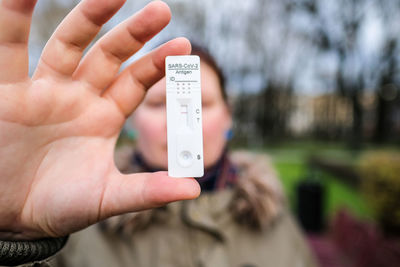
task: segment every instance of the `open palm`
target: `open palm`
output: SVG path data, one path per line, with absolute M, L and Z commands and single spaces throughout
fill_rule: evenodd
M 192 179 L 170 179 L 165 172 L 123 175 L 116 169 L 113 158 L 115 144 L 126 117 L 132 113 L 143 98 L 147 89 L 163 76 L 165 56 L 190 53 L 190 44 L 186 39 L 180 38 L 168 42 L 132 64 L 122 72 L 118 73 L 122 63 L 138 50 L 152 37 L 168 24 L 170 17 L 170 10 L 163 2 L 153 2 L 129 19 L 119 25 L 99 40 L 82 59 L 83 52 L 97 34 L 101 27 L 123 4 L 124 0 L 83 0 L 61 23 L 47 44 L 32 79 L 28 77 L 28 58 L 27 45 L 32 11 L 35 4 L 35 0 L 3 0 L 0 4 L 0 219 L 0 239 L 32 239 L 50 236 L 63 236 L 113 215 L 155 207 L 172 201 L 194 198 L 199 194 L 198 183 Z

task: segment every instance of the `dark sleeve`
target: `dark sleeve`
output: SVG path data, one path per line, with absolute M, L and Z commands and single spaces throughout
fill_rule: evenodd
M 59 238 L 50 238 L 32 241 L 0 241 L 0 265 L 5 266 L 13 266 L 42 261 L 52 256 L 60 250 L 61 250 L 66 243 L 69 237 L 61 237 Z M 33 264 L 32 264 L 34 266 L 38 266 Z

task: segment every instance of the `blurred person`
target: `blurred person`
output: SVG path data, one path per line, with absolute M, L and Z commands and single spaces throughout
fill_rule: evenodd
M 62 237 L 115 214 L 126 213 L 109 219 L 72 235 L 65 248 L 53 258 L 33 263 L 34 266 L 315 266 L 313 259 L 303 237 L 286 208 L 281 186 L 273 170 L 264 157 L 243 152 L 231 153 L 227 147 L 232 120 L 224 85 L 223 75 L 213 59 L 205 50 L 195 47 L 192 53 L 200 56 L 202 65 L 202 87 L 205 176 L 197 180 L 204 192 L 198 199 L 166 204 L 171 201 L 194 198 L 198 195 L 197 185 L 192 179 L 170 178 L 163 172 L 149 173 L 167 169 L 166 119 L 164 78 L 156 82 L 162 75 L 164 57 L 168 55 L 189 53 L 187 41 L 182 39 L 173 40 L 132 65 L 118 76 L 100 77 L 85 69 L 94 64 L 103 72 L 111 68 L 115 71 L 123 60 L 115 61 L 113 57 L 120 52 L 124 60 L 138 49 L 116 44 L 125 38 L 127 22 L 113 31 L 114 36 L 106 35 L 78 66 L 82 50 L 76 50 L 76 45 L 86 46 L 89 42 L 84 34 L 95 34 L 83 25 L 84 36 L 74 32 L 71 26 L 77 24 L 70 18 L 77 18 L 94 7 L 93 17 L 99 16 L 102 22 L 113 14 L 121 3 L 100 2 L 96 8 L 93 1 L 84 1 L 63 22 L 47 46 L 33 81 L 26 84 L 26 72 L 16 66 L 19 71 L 1 76 L 3 82 L 0 92 L 4 98 L 13 101 L 10 106 L 1 101 L 2 155 L 11 156 L 11 160 L 1 160 L 2 196 L 0 200 L 2 218 L 0 239 L 10 241 L 1 243 L 1 252 L 15 253 L 14 260 L 35 259 L 29 253 L 49 254 L 49 248 L 58 245 L 56 251 L 67 241 Z M 141 101 L 146 87 L 151 87 L 132 117 L 132 122 L 138 133 L 136 149 L 125 147 L 116 153 L 115 162 L 122 173 L 139 173 L 123 176 L 110 167 L 110 156 L 123 120 L 112 121 L 118 116 L 107 116 L 107 112 L 122 112 L 126 118 Z M 145 41 L 167 22 L 168 12 L 164 4 L 155 1 L 131 19 Z M 29 15 L 33 8 L 33 1 L 3 1 L 1 11 L 5 14 L 11 9 Z M 29 114 L 18 112 L 12 104 L 17 103 L 21 94 L 39 106 L 22 106 Z M 117 106 L 111 107 L 97 99 L 107 95 Z M 7 251 L 6 246 L 29 248 L 16 253 Z M 49 65 L 50 56 L 60 57 L 60 65 Z M 94 84 L 103 91 L 101 96 L 83 90 L 94 89 Z M 16 163 L 19 159 L 28 164 L 19 169 Z M 157 206 L 161 208 L 133 213 L 127 213 Z M 111 59 L 97 52 L 105 48 Z M 67 86 L 71 87 L 79 92 L 66 93 Z M 59 55 L 57 49 L 67 49 L 67 53 Z M 17 124 L 8 125 L 6 119 L 11 114 L 10 121 Z M 54 98 L 54 92 L 49 90 L 56 90 L 61 96 Z M 41 154 L 40 147 L 50 144 Z M 6 33 L 0 37 L 16 38 Z M 22 58 L 17 49 L 11 51 Z M 148 28 L 149 32 L 143 32 L 140 27 Z M 26 127 L 30 127 L 30 133 L 26 133 Z M 63 44 L 68 39 L 70 46 Z
M 123 215 L 109 219 L 72 236 L 66 247 L 55 261 L 62 266 L 217 266 L 315 266 L 314 260 L 300 231 L 285 207 L 285 199 L 279 182 L 266 157 L 245 152 L 230 152 L 228 145 L 232 123 L 231 110 L 225 88 L 223 74 L 210 54 L 203 48 L 192 43 L 192 54 L 200 57 L 201 69 L 205 175 L 197 180 L 201 186 L 202 194 L 198 199 L 173 203 L 157 209 Z M 116 154 L 116 163 L 123 173 L 152 172 L 168 169 L 167 148 L 166 99 L 165 77 L 151 87 L 142 103 L 131 117 L 130 122 L 135 130 L 137 137 L 135 148 L 127 146 L 120 148 Z

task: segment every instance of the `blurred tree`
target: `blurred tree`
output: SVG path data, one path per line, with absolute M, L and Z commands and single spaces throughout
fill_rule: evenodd
M 375 128 L 374 141 L 378 143 L 382 143 L 391 138 L 390 134 L 393 128 L 393 123 L 392 118 L 394 103 L 397 97 L 398 92 L 398 88 L 396 86 L 396 74 L 398 62 L 396 60 L 396 48 L 399 40 L 391 39 L 387 43 L 384 51 L 382 57 L 382 62 L 385 62 L 384 66 L 381 72 L 382 74 L 380 80 L 379 88 L 377 91 L 377 105 L 376 124 Z
M 227 86 L 231 93 L 236 96 L 237 131 L 250 142 L 260 144 L 276 137 L 291 136 L 289 125 L 294 108 L 295 95 L 299 93 L 313 97 L 322 94 L 328 95 L 334 93 L 348 100 L 353 109 L 346 115 L 351 117 L 351 128 L 339 118 L 344 116 L 337 104 L 344 101 L 329 100 L 327 108 L 318 110 L 322 118 L 329 118 L 324 125 L 310 125 L 318 128 L 319 136 L 324 138 L 349 139 L 354 146 L 358 147 L 364 139 L 373 136 L 375 141 L 382 142 L 391 138 L 399 140 L 400 120 L 395 114 L 400 113 L 399 100 L 399 54 L 400 22 L 397 18 L 400 8 L 399 0 L 256 0 L 240 1 L 222 0 L 218 1 L 210 0 L 197 1 L 181 0 L 165 0 L 171 7 L 173 16 L 170 25 L 142 51 L 146 51 L 163 41 L 175 36 L 185 36 L 196 42 L 207 46 L 214 55 L 227 76 Z M 31 47 L 32 54 L 31 69 L 35 66 L 45 41 L 58 23 L 78 1 L 48 0 L 40 0 L 35 15 Z M 126 5 L 106 26 L 101 34 L 121 21 L 146 4 L 150 0 L 128 0 Z M 376 107 L 371 106 L 366 110 L 364 98 L 366 93 L 374 95 Z M 374 133 L 366 135 L 366 127 L 371 127 Z M 375 114 L 371 115 L 370 108 L 374 109 Z
M 363 138 L 362 130 L 363 116 L 363 111 L 360 98 L 365 87 L 363 73 L 360 65 L 357 64 L 360 59 L 360 54 L 357 40 L 364 18 L 363 8 L 368 0 L 349 0 L 335 1 L 337 6 L 334 7 L 326 1 L 308 0 L 303 1 L 289 1 L 289 5 L 293 12 L 299 11 L 308 13 L 316 27 L 311 33 L 310 39 L 322 53 L 335 53 L 338 62 L 335 77 L 336 89 L 339 94 L 348 98 L 351 100 L 353 112 L 353 122 L 351 139 L 350 139 L 352 146 L 356 148 L 360 146 Z M 297 2 L 296 9 L 290 5 L 292 2 Z M 333 30 L 331 23 L 333 19 L 336 23 Z M 331 8 L 330 12 L 326 12 L 326 8 Z
M 337 93 L 349 99 L 352 104 L 352 112 L 353 120 L 350 139 L 351 145 L 356 148 L 360 146 L 365 136 L 364 115 L 365 111 L 361 101 L 365 95 L 367 88 L 375 94 L 377 102 L 374 140 L 381 142 L 389 140 L 389 136 L 397 135 L 391 131 L 393 112 L 388 96 L 392 98 L 396 95 L 398 80 L 398 52 L 397 45 L 400 35 L 397 24 L 393 22 L 395 17 L 394 12 L 398 11 L 400 7 L 398 0 L 381 1 L 377 0 L 341 0 L 337 1 L 317 0 L 286 1 L 286 7 L 294 17 L 297 13 L 308 14 L 313 26 L 305 31 L 306 36 L 319 51 L 316 56 L 333 55 L 336 63 L 331 78 L 334 82 Z M 377 36 L 367 38 L 374 29 L 372 24 L 379 22 L 386 26 L 379 29 Z M 319 73 L 318 68 L 313 71 Z M 321 79 L 327 79 L 326 75 Z

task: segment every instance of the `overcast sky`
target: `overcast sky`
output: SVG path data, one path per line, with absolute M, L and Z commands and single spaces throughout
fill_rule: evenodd
M 249 0 L 243 1 L 221 0 L 217 1 L 211 0 L 194 1 L 190 0 L 170 0 L 166 1 L 171 7 L 173 16 L 170 25 L 156 38 L 145 47 L 139 56 L 163 40 L 178 36 L 184 36 L 208 46 L 228 76 L 228 85 L 231 92 L 238 92 L 242 90 L 257 91 L 263 88 L 267 82 L 274 79 L 282 81 L 294 77 L 294 86 L 298 93 L 311 94 L 317 94 L 334 91 L 334 85 L 328 81 L 338 68 L 338 59 L 336 54 L 329 52 L 322 54 L 315 50 L 304 37 L 318 26 L 307 14 L 299 12 L 292 16 L 290 21 L 282 21 L 281 15 L 284 11 L 281 0 Z M 80 1 L 60 0 L 39 0 L 34 16 L 30 47 L 31 73 L 34 69 L 45 42 L 41 27 L 45 27 L 51 33 L 68 10 Z M 357 40 L 358 44 L 357 58 L 350 69 L 356 72 L 364 64 L 369 64 L 378 57 L 382 50 L 385 26 L 380 15 L 372 4 L 368 4 L 359 12 L 366 17 Z M 149 1 L 141 0 L 129 0 L 115 17 L 108 22 L 104 28 L 103 33 L 128 17 L 145 5 Z M 320 0 L 319 4 L 324 5 L 324 15 L 333 35 L 337 29 L 334 13 L 340 6 L 339 2 L 328 0 Z M 60 14 L 58 19 L 48 20 L 49 11 L 48 7 L 55 3 L 66 8 L 65 12 Z

